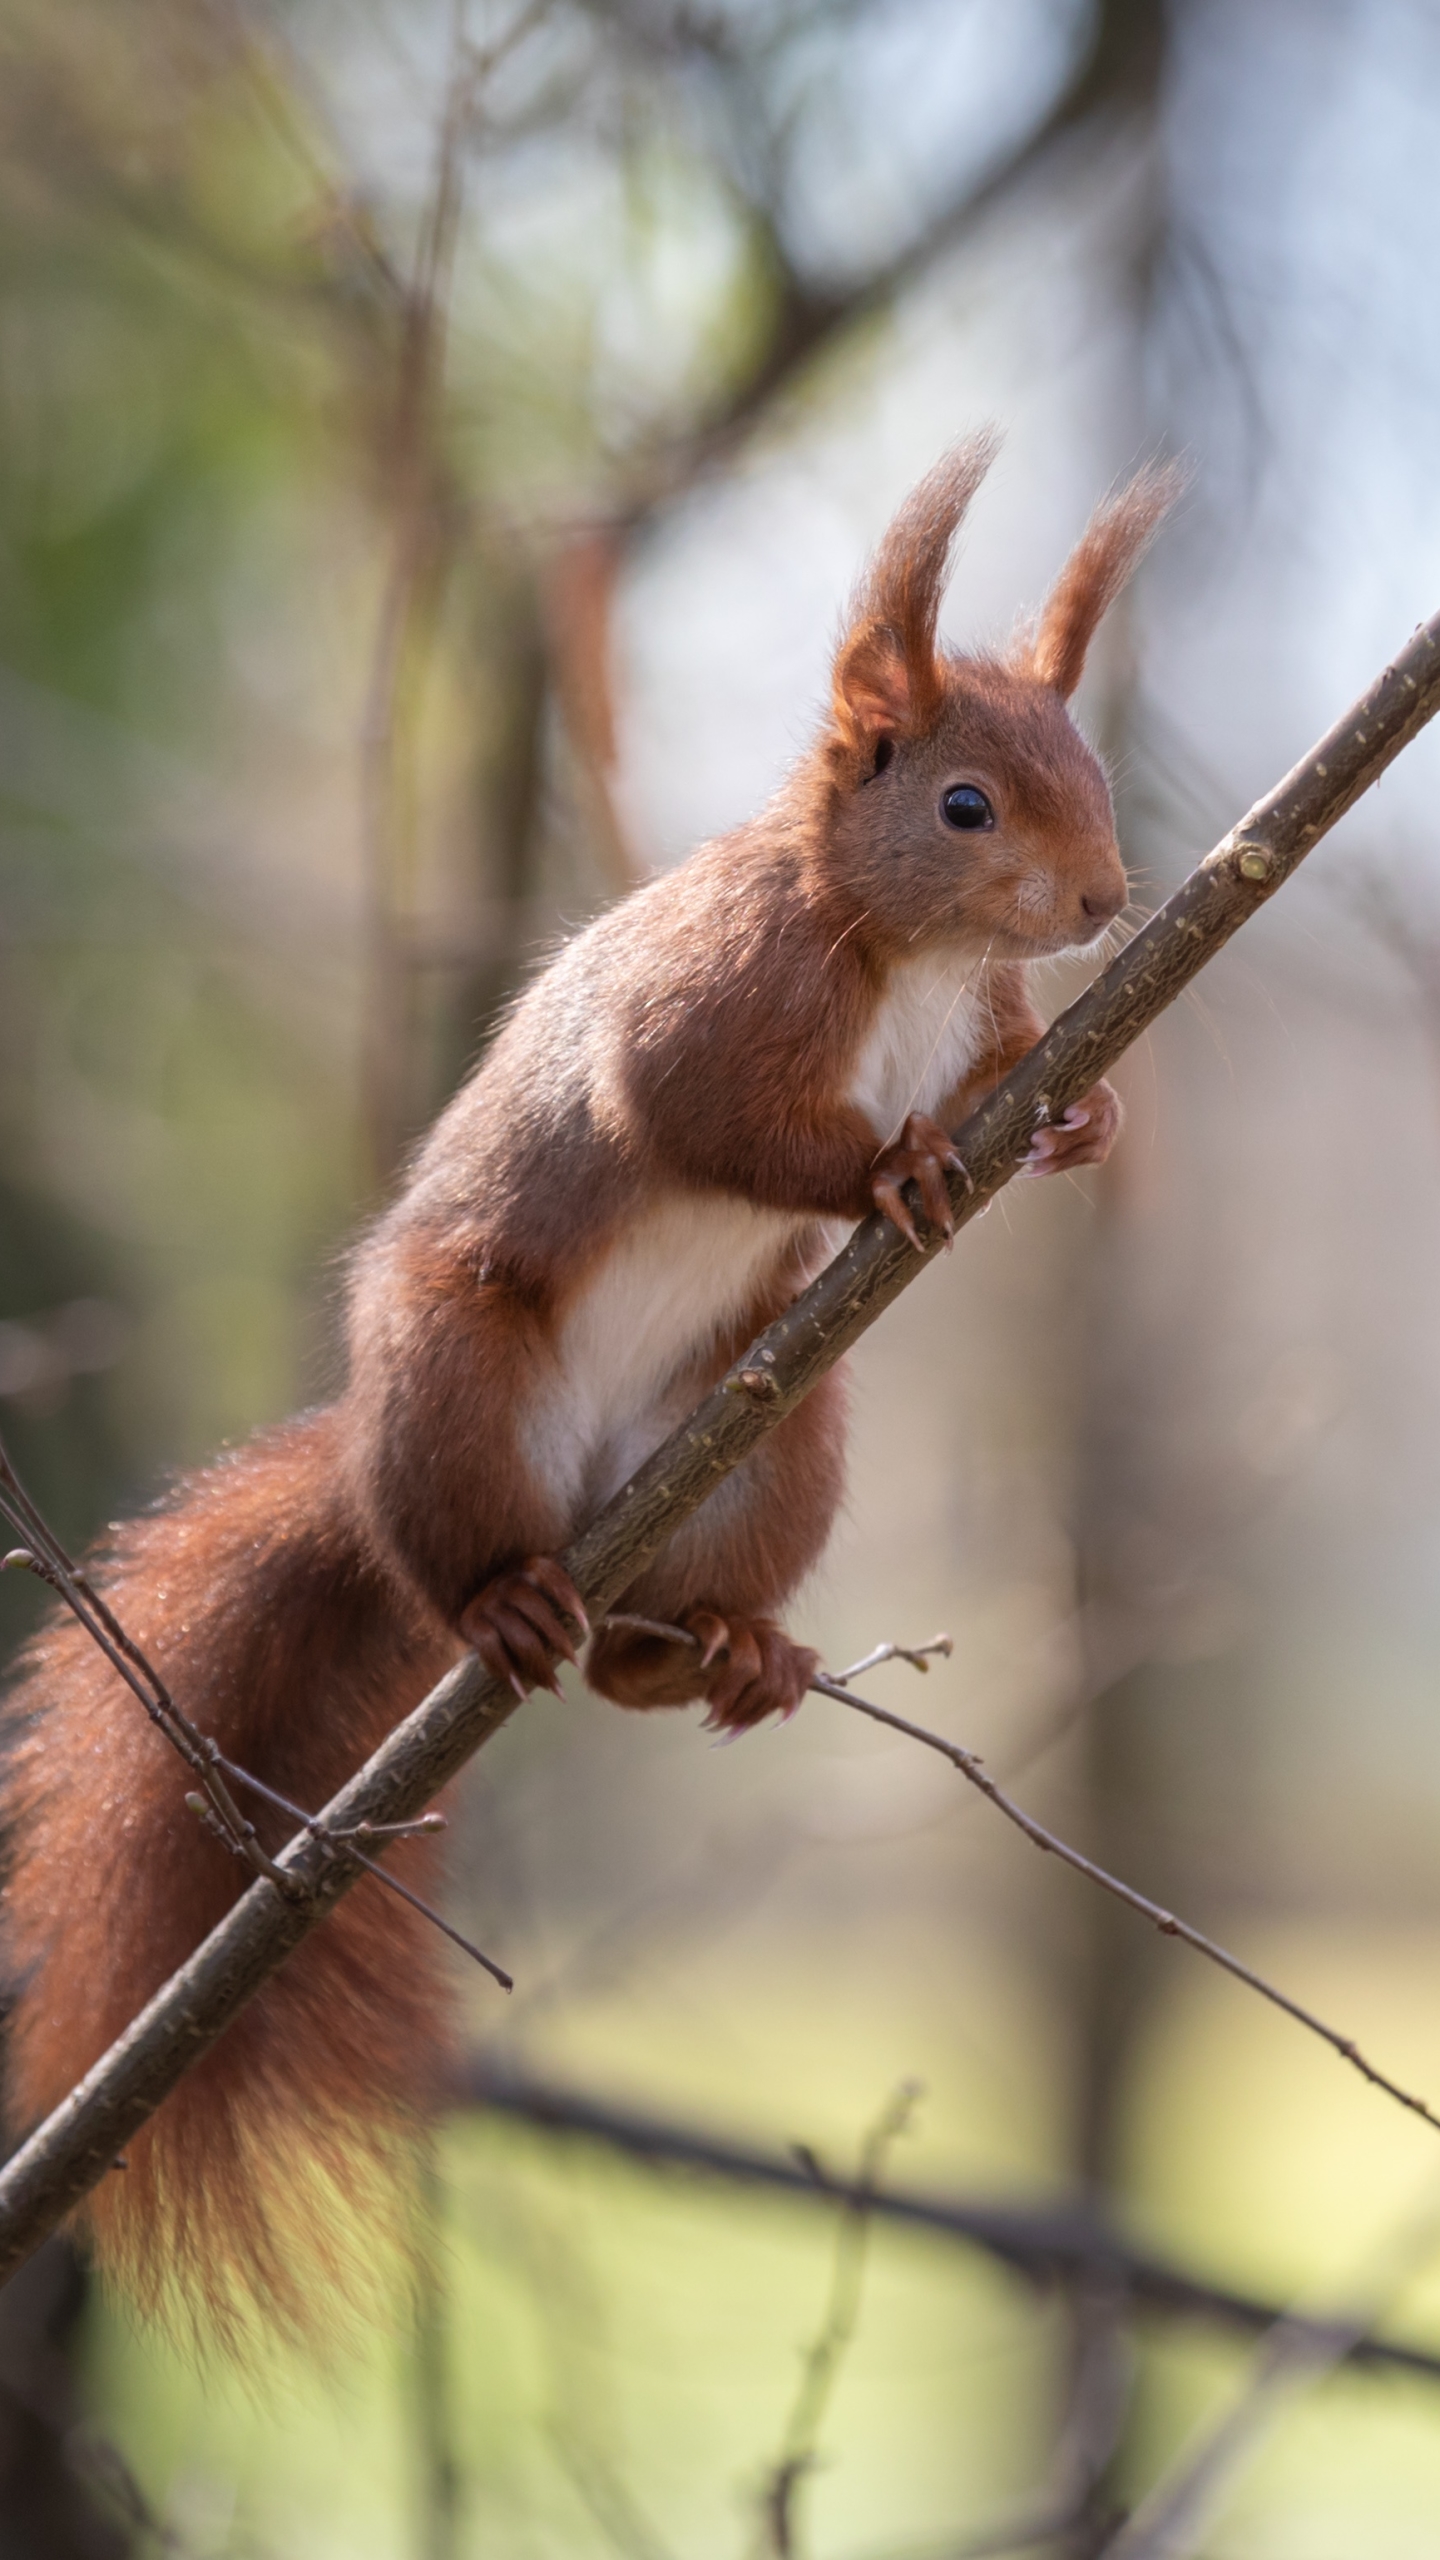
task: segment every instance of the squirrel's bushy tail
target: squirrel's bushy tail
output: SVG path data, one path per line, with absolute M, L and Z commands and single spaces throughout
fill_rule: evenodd
M 435 2091 L 444 2020 L 435 1933 L 384 1888 L 363 1879 L 182 2080 L 85 2208 L 101 2263 L 150 2309 L 181 2306 L 232 2335 L 252 2320 L 310 2333 L 328 2316 L 327 2283 L 353 2267 L 355 2207 L 368 2211 Z M 184 1711 L 236 1761 L 307 1810 L 318 1810 L 454 1658 L 454 1639 L 375 1555 L 344 1496 L 337 1410 L 302 1416 L 182 1483 L 161 1509 L 118 1529 L 87 1570 Z M 9 1702 L 6 1813 L 7 2113 L 22 2133 L 57 2104 L 249 1884 L 250 1874 L 184 1804 L 195 1778 L 69 1615 L 51 1620 L 24 1655 Z M 294 1828 L 237 1788 L 240 1805 L 272 1848 Z M 386 1860 L 417 1885 L 427 1848 L 407 1842 Z

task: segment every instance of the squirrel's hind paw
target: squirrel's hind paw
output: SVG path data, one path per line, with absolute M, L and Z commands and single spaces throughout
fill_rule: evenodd
M 672 1627 L 645 1619 L 605 1621 L 598 1629 L 587 1664 L 587 1678 L 599 1693 L 624 1706 L 641 1709 L 704 1702 L 707 1728 L 731 1734 L 747 1730 L 774 1713 L 786 1718 L 796 1710 L 815 1672 L 818 1657 L 812 1650 L 795 1644 L 775 1622 L 696 1605 L 682 1612 Z
M 774 1713 L 787 1719 L 796 1711 L 812 1680 L 819 1658 L 812 1649 L 795 1644 L 777 1624 L 766 1619 L 721 1618 L 713 1612 L 696 1610 L 689 1613 L 687 1623 L 704 1645 L 703 1661 L 710 1674 L 706 1691 L 705 1729 L 729 1735 L 748 1730 Z

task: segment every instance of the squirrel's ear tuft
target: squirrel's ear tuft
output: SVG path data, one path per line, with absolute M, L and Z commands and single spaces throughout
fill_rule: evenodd
M 884 733 L 922 731 L 938 708 L 942 692 L 935 638 L 939 607 L 949 568 L 953 540 L 970 501 L 998 450 L 998 435 L 987 429 L 950 449 L 912 492 L 890 525 L 855 598 L 834 664 L 833 701 L 835 727 L 846 745 L 864 750 Z
M 1060 574 L 1043 609 L 1030 656 L 1031 672 L 1067 699 L 1079 683 L 1089 645 L 1103 615 L 1131 577 L 1163 518 L 1183 489 L 1188 475 L 1180 465 L 1150 466 L 1097 511 Z

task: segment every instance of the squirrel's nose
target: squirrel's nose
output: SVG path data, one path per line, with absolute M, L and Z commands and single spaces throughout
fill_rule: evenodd
M 1080 903 L 1086 918 L 1098 925 L 1112 921 L 1125 905 L 1128 892 L 1125 884 L 1082 893 Z

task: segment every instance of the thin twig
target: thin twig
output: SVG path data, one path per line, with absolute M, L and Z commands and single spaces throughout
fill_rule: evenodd
M 1440 614 L 1418 629 L 1394 662 L 1293 771 L 1257 803 L 954 1134 L 971 1182 L 952 1181 L 952 1217 L 957 1232 L 982 1213 L 1027 1155 L 1039 1112 L 1054 1120 L 1094 1084 L 1290 876 L 1307 854 L 1440 708 Z M 361 1873 L 348 1848 L 304 1832 L 276 1862 L 303 1890 L 296 1898 L 259 1877 L 99 2061 L 0 2171 L 0 2282 L 104 2175 L 128 2139 Z M 592 1623 L 613 1605 L 671 1536 L 942 1250 L 938 1237 L 916 1253 L 884 1219 L 867 1218 L 839 1254 L 563 1552 Z M 318 1817 L 338 1834 L 363 1821 L 406 1820 L 421 1812 L 517 1709 L 515 1693 L 470 1655 L 445 1675 Z
M 326 1824 L 250 1773 L 222 1756 L 219 1763 L 236 1782 L 250 1789 L 304 1828 L 316 1840 L 344 1848 L 367 1872 L 407 1902 L 483 1968 L 507 1991 L 514 1990 L 513 1977 L 456 1929 L 410 1887 L 355 1846 L 357 1838 L 386 1835 L 403 1837 L 428 1833 L 444 1826 L 444 1817 L 434 1813 L 406 1823 L 380 1824 L 362 1821 L 343 1830 Z
M 1039 1849 L 1053 1855 L 1150 1922 L 1162 1934 L 1183 1942 L 1267 2000 L 1329 2045 L 1366 2080 L 1440 2132 L 1440 2116 L 1423 2097 L 1407 2090 L 1372 2063 L 1353 2041 L 1207 1935 L 1095 1863 L 1032 1817 L 997 1783 L 976 1753 L 857 1695 L 842 1684 L 818 1673 L 810 1685 L 814 1690 L 942 1755 Z
M 915 1647 L 902 1646 L 887 1640 L 880 1643 L 868 1654 L 835 1675 L 840 1680 L 845 1683 L 892 1659 L 902 1660 L 921 1673 L 929 1673 L 931 1655 L 949 1659 L 954 1651 L 953 1638 L 943 1632 Z
M 358 1839 L 418 1836 L 444 1827 L 444 1817 L 432 1811 L 403 1822 L 362 1822 L 345 1828 L 330 1827 L 229 1759 L 177 1704 L 158 1672 L 66 1553 L 27 1491 L 0 1441 L 0 1511 L 34 1543 L 0 1558 L 0 1572 L 13 1566 L 28 1569 L 55 1589 L 143 1706 L 162 1734 L 200 1779 L 202 1791 L 186 1798 L 187 1805 L 208 1823 L 218 1838 L 282 1891 L 296 1896 L 297 1883 L 261 1846 L 254 1826 L 241 1814 L 224 1782 L 225 1777 L 258 1795 L 318 1839 L 347 1853 L 383 1886 L 408 1903 L 480 1965 L 507 1991 L 514 1988 L 513 1977 L 459 1932 L 410 1887 L 355 1845 Z
M 262 1850 L 253 1826 L 240 1813 L 218 1773 L 216 1749 L 179 1708 L 161 1678 L 73 1562 L 26 1491 L 4 1447 L 0 1441 L 0 1512 L 29 1544 L 0 1557 L 0 1571 L 24 1568 L 53 1588 L 142 1705 L 147 1714 L 198 1777 L 219 1838 L 280 1890 L 294 1892 L 293 1880 Z
M 1367 2059 L 1357 2044 L 1189 1923 L 1113 1875 L 1026 1813 L 993 1777 L 978 1754 L 854 1693 L 846 1683 L 854 1671 L 891 1659 L 902 1659 L 923 1672 L 929 1669 L 926 1653 L 952 1650 L 949 1637 L 912 1649 L 886 1642 L 840 1679 L 818 1671 L 808 1685 L 813 1693 L 828 1697 L 942 1755 L 1040 1850 L 1052 1854 L 1152 1923 L 1162 1934 L 1179 1939 L 1247 1985 L 1326 2042 L 1370 2082 L 1440 2132 L 1440 2115 L 1421 2097 L 1402 2088 Z M 619 1615 L 605 1622 L 633 1626 L 676 1643 L 698 1648 L 699 1637 L 677 1625 Z

